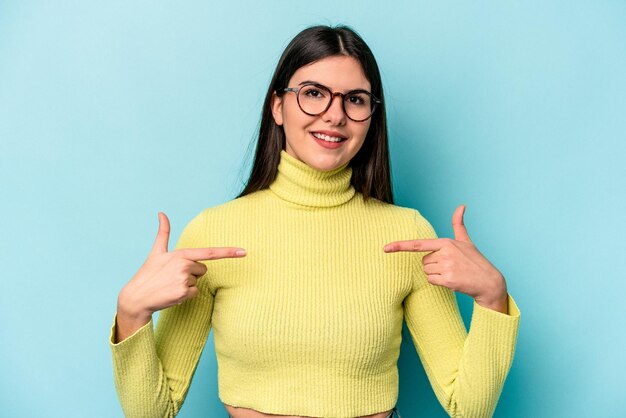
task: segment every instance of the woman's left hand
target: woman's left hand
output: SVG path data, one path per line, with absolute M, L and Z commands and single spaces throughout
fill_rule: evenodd
M 472 242 L 463 223 L 465 205 L 461 205 L 456 208 L 452 218 L 455 239 L 444 238 L 397 241 L 384 246 L 384 252 L 408 251 L 413 252 L 431 252 L 423 257 L 422 261 L 429 283 L 446 287 L 473 297 L 477 303 L 484 307 L 504 313 L 508 312 L 508 295 L 505 279 L 498 269 L 487 260 Z

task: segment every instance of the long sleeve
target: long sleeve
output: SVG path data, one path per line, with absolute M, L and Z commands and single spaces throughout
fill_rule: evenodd
M 182 304 L 161 311 L 155 332 L 151 321 L 120 343 L 114 343 L 116 321 L 111 328 L 110 344 L 112 355 L 115 388 L 126 418 L 152 418 L 175 417 L 184 401 L 210 330 L 214 296 L 210 293 L 204 277 L 199 277 L 197 285 L 200 293 L 194 298 L 186 301 Z M 203 212 L 194 218 L 184 229 L 175 248 L 195 248 L 204 246 L 206 234 L 206 213 Z
M 443 407 L 451 417 L 471 418 L 492 416 L 513 360 L 519 324 L 520 312 L 512 297 L 508 295 L 509 315 L 480 306 L 474 301 L 473 312 L 469 333 L 465 329 L 454 294 L 449 288 L 429 284 L 420 259 L 427 253 L 418 253 L 416 260 L 414 288 L 404 301 L 404 316 L 414 344 L 436 396 Z M 419 238 L 438 238 L 432 227 L 416 210 L 417 233 Z

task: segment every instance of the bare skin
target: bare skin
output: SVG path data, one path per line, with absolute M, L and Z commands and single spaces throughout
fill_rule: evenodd
M 230 416 L 234 418 L 274 418 L 278 417 L 283 418 L 311 418 L 311 417 L 284 415 L 266 414 L 252 409 L 244 408 L 238 408 L 225 404 L 224 404 Z M 388 411 L 366 416 L 358 417 L 356 418 L 384 418 L 388 417 L 392 410 Z

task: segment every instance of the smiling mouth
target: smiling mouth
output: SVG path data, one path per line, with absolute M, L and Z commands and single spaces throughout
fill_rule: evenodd
M 318 139 L 328 142 L 334 142 L 334 143 L 338 142 L 342 142 L 348 139 L 346 138 L 330 136 L 328 135 L 315 132 L 311 132 L 312 136 L 313 136 Z

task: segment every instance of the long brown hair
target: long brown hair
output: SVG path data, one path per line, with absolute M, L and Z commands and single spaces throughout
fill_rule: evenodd
M 281 94 L 294 73 L 301 67 L 326 57 L 342 55 L 354 57 L 362 66 L 364 73 L 371 85 L 372 94 L 383 101 L 373 114 L 367 135 L 361 148 L 348 164 L 353 170 L 351 182 L 356 191 L 362 193 L 365 202 L 370 196 L 393 205 L 385 106 L 381 77 L 376 61 L 370 49 L 361 37 L 352 28 L 342 25 L 333 27 L 320 25 L 306 28 L 294 37 L 288 45 L 281 56 L 269 86 L 264 102 L 253 166 L 245 188 L 236 198 L 267 188 L 275 179 L 280 158 L 280 151 L 285 149 L 285 136 L 283 127 L 276 124 L 272 116 L 271 105 L 273 93 Z

